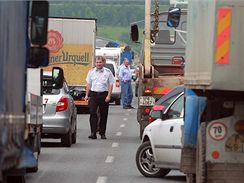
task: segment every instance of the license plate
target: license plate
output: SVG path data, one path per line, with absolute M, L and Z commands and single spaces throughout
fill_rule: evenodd
M 142 106 L 153 106 L 155 103 L 155 98 L 150 96 L 143 96 L 139 97 L 139 105 Z

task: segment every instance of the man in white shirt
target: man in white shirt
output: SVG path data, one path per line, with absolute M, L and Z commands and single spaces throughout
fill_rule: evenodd
M 113 90 L 113 84 L 115 81 L 114 77 L 111 71 L 108 69 L 104 67 L 106 61 L 104 57 L 99 56 L 97 57 L 96 58 L 96 64 L 95 62 L 96 67 L 90 70 L 88 73 L 86 80 L 87 81 L 86 92 L 85 100 L 88 100 L 88 102 L 90 113 L 90 119 L 91 135 L 87 137 L 91 139 L 96 139 L 97 125 L 98 121 L 97 112 L 98 106 L 100 110 L 101 119 L 100 117 L 99 132 L 100 136 L 101 134 L 101 139 L 106 139 L 106 134 L 105 136 L 106 131 L 107 119 L 109 106 L 109 102 L 111 98 L 112 88 Z

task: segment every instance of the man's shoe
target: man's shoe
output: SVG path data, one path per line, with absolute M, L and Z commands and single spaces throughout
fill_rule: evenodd
M 97 136 L 92 134 L 89 136 L 87 137 L 90 139 L 97 139 Z
M 128 109 L 136 109 L 130 105 L 126 107 L 130 108 Z
M 101 139 L 107 139 L 105 135 L 101 135 Z
M 124 106 L 123 109 L 131 109 L 127 106 Z

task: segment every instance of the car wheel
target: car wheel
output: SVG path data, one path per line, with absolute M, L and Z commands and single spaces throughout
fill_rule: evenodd
M 77 135 L 77 125 L 75 123 L 75 129 L 73 133 L 72 134 L 72 144 L 75 144 L 76 143 Z
M 153 158 L 153 153 L 150 142 L 148 141 L 145 142 L 139 146 L 139 147 L 136 154 L 136 163 L 137 167 L 140 172 L 140 173 L 146 177 L 163 177 L 169 173 L 170 171 L 170 169 L 164 169 L 155 167 L 154 156 Z
M 65 147 L 71 147 L 72 143 L 72 137 L 71 128 L 68 133 L 64 135 L 61 139 L 61 144 Z
M 120 105 L 121 104 L 121 100 L 119 99 L 115 99 L 115 105 Z

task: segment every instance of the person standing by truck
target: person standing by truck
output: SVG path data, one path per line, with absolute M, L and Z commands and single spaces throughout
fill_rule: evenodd
M 129 61 L 126 57 L 124 60 L 124 66 L 123 64 L 119 70 L 119 78 L 121 82 L 121 89 L 122 99 L 123 109 L 132 109 L 135 108 L 131 106 L 131 104 L 133 97 L 133 93 L 131 83 L 132 75 L 130 69 Z
M 88 73 L 86 80 L 87 81 L 86 92 L 85 100 L 88 101 L 88 104 L 90 112 L 90 119 L 91 135 L 87 138 L 93 139 L 97 139 L 96 133 L 97 131 L 97 124 L 98 122 L 97 111 L 98 106 L 100 110 L 100 114 L 99 133 L 101 135 L 101 139 L 106 139 L 105 132 L 106 134 L 107 115 L 108 117 L 109 102 L 111 98 L 112 88 L 113 90 L 113 85 L 115 81 L 114 77 L 111 71 L 108 69 L 104 67 L 106 60 L 105 58 L 101 56 L 97 56 L 96 58 L 96 62 L 95 63 L 96 67 L 90 70 Z

